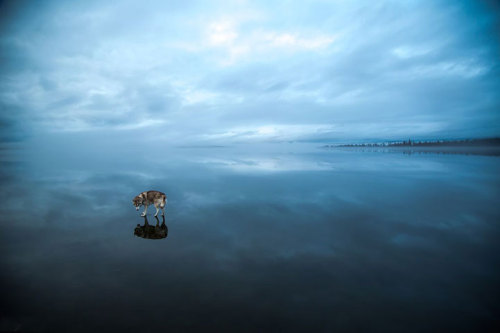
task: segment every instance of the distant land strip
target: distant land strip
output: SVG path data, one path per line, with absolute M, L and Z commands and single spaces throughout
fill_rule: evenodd
M 381 143 L 344 144 L 336 145 L 325 145 L 324 148 L 352 148 L 359 149 L 363 151 L 398 152 L 406 154 L 459 154 L 472 155 L 495 156 L 500 156 L 500 138 L 482 138 L 479 139 L 445 140 L 420 140 L 396 141 Z
M 489 146 L 500 146 L 500 138 L 494 138 L 469 139 L 453 140 L 413 140 L 409 139 L 408 141 L 396 141 L 380 143 L 372 143 L 350 144 L 330 145 L 326 145 L 323 147 L 454 147 L 452 146 L 463 147 L 476 146 L 480 147 Z

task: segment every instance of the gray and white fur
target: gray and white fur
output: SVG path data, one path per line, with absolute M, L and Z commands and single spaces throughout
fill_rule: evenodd
M 156 210 L 155 217 L 157 216 L 160 208 L 162 209 L 162 216 L 166 215 L 165 214 L 165 206 L 167 201 L 167 197 L 164 193 L 157 191 L 152 190 L 150 191 L 143 192 L 138 195 L 132 200 L 133 204 L 136 208 L 137 212 L 142 204 L 144 207 L 144 211 L 140 216 L 146 216 L 147 212 L 148 205 L 154 204 Z

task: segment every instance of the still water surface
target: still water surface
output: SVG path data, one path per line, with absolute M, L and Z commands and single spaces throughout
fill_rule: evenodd
M 487 331 L 499 325 L 500 254 L 500 157 L 476 156 L 320 149 L 315 145 L 282 144 L 266 146 L 202 147 L 176 147 L 154 154 L 92 148 L 62 152 L 57 150 L 4 153 L 1 171 L 1 330 L 67 332 L 262 331 L 360 332 Z M 169 196 L 164 224 L 149 212 L 146 222 L 135 210 L 130 200 L 143 190 L 161 190 Z

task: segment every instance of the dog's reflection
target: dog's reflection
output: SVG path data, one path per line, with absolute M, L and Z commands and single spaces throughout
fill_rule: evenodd
M 142 238 L 149 239 L 159 239 L 166 238 L 168 234 L 168 229 L 165 223 L 165 218 L 166 217 L 162 216 L 162 222 L 160 226 L 158 217 L 155 216 L 156 222 L 157 222 L 155 226 L 148 223 L 147 216 L 144 216 L 144 225 L 142 226 L 138 224 L 134 231 L 134 235 Z

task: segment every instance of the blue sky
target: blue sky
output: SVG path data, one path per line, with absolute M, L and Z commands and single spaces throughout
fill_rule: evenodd
M 1 140 L 8 141 L 53 134 L 97 136 L 103 134 L 117 138 L 142 135 L 175 144 L 240 142 L 381 140 L 405 138 L 450 138 L 500 136 L 500 7 L 493 1 L 125 1 L 114 2 L 93 1 L 2 2 L 0 32 L 0 114 Z

